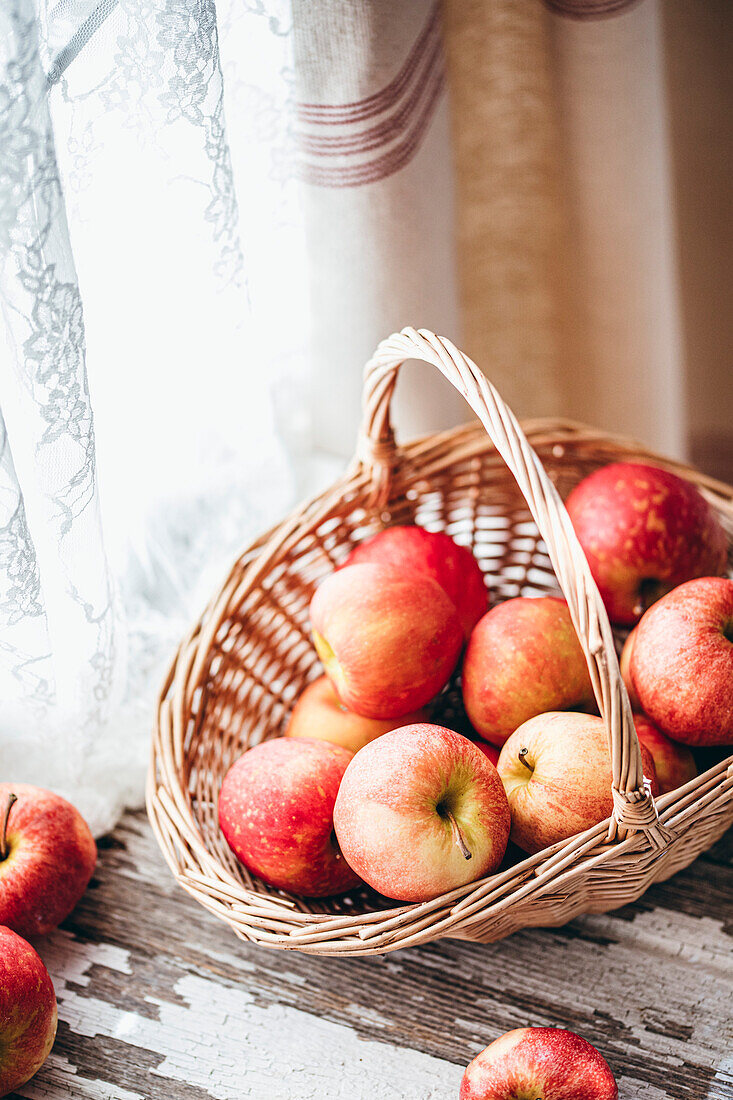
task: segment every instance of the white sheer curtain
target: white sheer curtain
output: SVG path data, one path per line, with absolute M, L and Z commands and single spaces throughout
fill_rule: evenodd
M 99 831 L 109 825 L 125 800 L 139 800 L 154 689 L 162 662 L 230 552 L 284 509 L 291 491 L 289 466 L 274 426 L 273 379 L 288 396 L 280 410 L 292 447 L 302 443 L 292 422 L 304 382 L 298 371 L 306 336 L 302 227 L 296 183 L 286 168 L 293 72 L 288 4 L 251 6 L 148 0 L 40 3 L 14 0 L 0 11 L 3 87 L 0 100 L 2 289 L 7 344 L 2 369 L 0 588 L 0 773 L 54 787 L 72 796 Z M 237 125 L 227 135 L 222 74 L 226 66 Z M 230 53 L 220 56 L 217 15 Z

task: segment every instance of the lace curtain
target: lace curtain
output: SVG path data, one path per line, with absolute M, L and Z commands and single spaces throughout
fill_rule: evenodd
M 298 448 L 297 399 L 303 383 L 293 367 L 303 349 L 304 313 L 302 225 L 296 189 L 287 165 L 293 78 L 288 4 L 215 5 L 205 0 L 86 2 L 14 0 L 0 9 L 0 230 L 5 337 L 0 394 L 0 773 L 57 788 L 73 797 L 98 831 L 111 824 L 122 803 L 140 797 L 154 687 L 166 656 L 233 550 L 283 510 L 292 491 L 290 471 L 273 422 L 273 380 L 288 394 L 279 411 L 292 447 Z M 239 125 L 230 143 L 225 122 L 223 72 L 226 68 Z M 269 303 L 287 304 L 287 323 Z M 230 58 L 218 49 L 224 29 Z

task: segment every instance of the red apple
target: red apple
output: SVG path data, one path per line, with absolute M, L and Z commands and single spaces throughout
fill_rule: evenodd
M 226 840 L 235 855 L 247 868 L 270 885 L 309 897 L 326 896 L 343 892 L 359 884 L 357 876 L 344 859 L 335 841 L 333 826 L 333 809 L 340 783 L 353 754 L 344 748 L 324 741 L 291 740 L 277 738 L 260 744 L 246 752 L 228 771 L 221 788 L 218 807 L 219 823 Z
M 685 746 L 677 744 L 666 736 L 644 715 L 634 714 L 634 724 L 640 743 L 648 749 L 653 758 L 660 793 L 664 794 L 680 787 L 697 776 L 698 772 L 693 755 Z
M 40 788 L 24 784 L 0 783 L 0 922 L 23 936 L 32 937 L 48 933 L 70 914 L 84 893 L 94 869 L 97 853 L 95 842 L 84 820 L 75 808 L 62 797 Z
M 365 881 L 385 896 L 408 902 L 425 901 L 492 872 L 499 866 L 506 848 L 510 824 L 508 803 L 497 771 L 475 744 L 459 734 L 439 726 L 418 724 L 391 731 L 365 747 L 354 757 L 344 776 L 334 811 L 335 832 L 346 860 Z
M 725 578 L 709 577 L 689 581 L 666 595 L 645 614 L 637 629 L 631 660 L 631 674 L 642 709 L 662 731 L 675 740 L 690 745 L 725 745 L 733 743 L 733 581 Z
M 583 1038 L 570 1031 L 556 1028 L 537 1027 L 516 1029 L 502 1036 L 482 1051 L 467 1067 L 461 1084 L 460 1100 L 618 1100 L 618 1089 L 610 1067 L 597 1050 Z
M 516 730 L 502 748 L 498 768 L 508 797 L 512 818 L 511 840 L 527 853 L 534 853 L 592 827 L 610 816 L 613 811 L 611 788 L 612 768 L 606 731 L 602 720 L 596 716 L 571 712 L 552 712 L 534 717 Z M 659 792 L 652 755 L 642 743 L 641 748 L 644 776 L 651 781 L 651 791 L 656 796 Z
M 0 927 L 0 1096 L 5 1097 L 22 1086 L 37 1072 L 47 1059 L 53 1045 L 57 1024 L 57 1009 L 54 989 L 47 970 L 37 953 L 27 942 L 9 928 Z
M 499 748 L 488 742 L 481 740 L 473 742 L 484 754 L 494 767 L 497 767 L 500 754 Z
M 340 745 L 355 753 L 371 741 L 398 726 L 428 721 L 428 714 L 426 710 L 415 711 L 398 719 L 378 719 L 366 718 L 348 710 L 339 699 L 328 677 L 322 676 L 310 684 L 303 692 L 294 708 L 285 733 L 287 737 L 326 741 Z
M 462 684 L 464 704 L 471 723 L 481 736 L 500 746 L 515 729 L 531 717 L 547 711 L 578 707 L 586 709 L 593 704 L 593 691 L 585 658 L 564 600 L 551 597 L 527 598 L 518 597 L 500 604 L 487 613 L 473 630 L 464 658 Z
M 417 526 L 397 526 L 388 528 L 358 545 L 346 558 L 344 565 L 375 563 L 395 566 L 406 576 L 427 575 L 439 584 L 455 606 L 466 639 L 476 623 L 488 609 L 489 599 L 482 572 L 471 551 L 459 545 L 448 534 L 431 532 Z
M 577 485 L 566 502 L 566 507 L 611 620 L 621 624 L 632 624 L 639 620 L 646 607 L 672 588 L 690 579 L 723 572 L 727 558 L 727 543 L 724 531 L 713 510 L 695 486 L 666 470 L 636 463 L 614 463 L 598 469 Z
M 389 565 L 360 564 L 343 568 L 326 578 L 315 593 L 309 609 L 317 653 L 342 702 L 352 711 L 369 718 L 397 719 L 425 705 L 445 686 L 456 664 L 464 640 L 456 609 L 437 582 L 422 574 L 410 576 Z
M 642 709 L 633 682 L 630 669 L 630 664 L 637 628 L 635 627 L 630 632 L 627 637 L 622 650 L 619 663 L 621 676 L 626 688 L 632 708 L 635 712 Z

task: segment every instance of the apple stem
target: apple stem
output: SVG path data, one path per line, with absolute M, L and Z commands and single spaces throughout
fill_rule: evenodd
M 445 815 L 450 823 L 454 840 L 459 849 L 466 860 L 471 860 L 472 854 L 465 842 L 454 816 L 450 810 L 446 810 Z
M 0 830 L 0 860 L 4 860 L 7 855 L 7 842 L 6 835 L 9 816 L 12 808 L 17 800 L 17 796 L 12 792 L 8 797 L 1 829 Z
M 529 751 L 527 747 L 522 747 L 518 754 L 520 762 L 532 773 L 533 770 L 530 764 L 528 764 L 525 758 Z

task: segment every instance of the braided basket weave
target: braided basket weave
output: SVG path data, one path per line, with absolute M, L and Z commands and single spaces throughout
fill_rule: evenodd
M 652 461 L 694 481 L 715 508 L 729 536 L 733 538 L 733 489 L 628 442 L 566 421 L 532 421 L 522 428 L 482 373 L 446 339 L 409 328 L 383 341 L 365 370 L 363 426 L 356 459 L 347 475 L 258 540 L 235 564 L 225 584 L 180 647 L 162 691 L 155 724 L 147 796 L 149 816 L 164 855 L 180 885 L 243 938 L 277 948 L 333 955 L 382 953 L 444 936 L 490 942 L 526 926 L 557 926 L 582 913 L 606 911 L 634 900 L 652 883 L 674 874 L 720 837 L 733 818 L 733 757 L 721 760 L 687 785 L 655 801 L 644 788 L 640 752 L 608 618 L 561 500 L 579 480 L 599 466 L 616 460 Z M 386 525 L 412 523 L 447 532 L 472 550 L 485 573 L 493 602 L 519 595 L 564 594 L 589 665 L 599 710 L 608 731 L 613 773 L 613 817 L 586 832 L 431 901 L 400 906 L 363 889 L 335 899 L 307 900 L 287 895 L 250 876 L 231 853 L 217 825 L 217 795 L 226 770 L 248 746 L 282 733 L 292 706 L 307 683 L 321 672 L 309 634 L 308 605 L 315 587 L 357 543 Z M 461 392 L 481 422 L 397 446 L 390 423 L 390 402 L 400 364 L 411 358 L 433 365 Z M 461 729 L 460 692 L 454 682 L 438 702 L 435 721 Z

